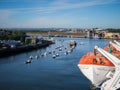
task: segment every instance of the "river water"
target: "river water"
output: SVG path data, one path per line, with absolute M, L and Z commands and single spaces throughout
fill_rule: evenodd
M 98 39 L 94 39 L 76 38 L 62 38 L 58 37 L 60 38 L 54 38 L 56 42 L 55 44 L 48 46 L 48 47 L 33 51 L 12 56 L 3 58 L 0 58 L 0 90 L 90 90 L 90 83 L 88 79 L 86 79 L 80 71 L 77 65 L 81 57 L 88 52 L 93 51 L 94 46 L 97 45 L 103 48 L 104 46 L 108 45 L 109 40 Z M 54 51 L 59 54 L 59 57 L 58 57 L 54 59 L 51 54 L 38 58 L 39 59 L 33 58 L 32 63 L 28 64 L 23 63 L 28 59 L 30 55 L 35 56 L 36 54 L 40 54 L 45 52 L 52 51 L 52 50 L 56 50 Z M 65 55 L 65 52 L 68 48 L 69 50 L 69 41 L 71 40 L 75 40 L 77 43 L 77 45 L 73 51 L 67 55 Z M 60 51 L 57 49 L 55 49 L 55 48 L 60 45 L 65 45 L 62 47 L 62 51 Z M 85 45 L 80 45 L 81 42 L 85 43 L 83 44 Z

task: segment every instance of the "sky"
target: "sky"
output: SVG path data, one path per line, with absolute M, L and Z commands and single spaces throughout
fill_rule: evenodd
M 120 0 L 0 0 L 0 28 L 120 28 Z

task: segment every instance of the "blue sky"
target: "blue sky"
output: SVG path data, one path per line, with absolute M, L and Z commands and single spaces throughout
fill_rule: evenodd
M 0 28 L 96 28 L 94 27 L 101 28 L 120 28 L 120 0 L 0 0 Z

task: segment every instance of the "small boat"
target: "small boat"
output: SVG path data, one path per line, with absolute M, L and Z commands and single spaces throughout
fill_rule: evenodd
M 56 58 L 56 55 L 51 56 L 54 58 Z
M 70 40 L 70 46 L 76 46 L 77 45 L 76 41 L 72 40 Z
M 74 49 L 76 47 L 74 46 L 70 46 L 71 49 Z
M 59 57 L 59 56 L 58 52 L 56 55 L 55 53 L 52 57 L 54 58 Z
M 27 64 L 31 63 L 31 60 L 29 58 L 26 62 L 25 60 L 25 64 Z
M 69 54 L 67 50 L 64 54 L 67 55 Z
M 38 59 L 39 57 L 39 55 L 36 55 L 35 58 Z
M 33 58 L 32 54 L 29 58 L 31 61 Z
M 47 52 L 43 53 L 41 55 L 42 57 L 47 55 Z
M 51 50 L 50 52 L 49 50 L 48 54 L 52 54 Z
M 59 51 L 62 51 L 62 48 L 59 48 Z
M 59 54 L 57 52 L 56 57 L 59 57 Z

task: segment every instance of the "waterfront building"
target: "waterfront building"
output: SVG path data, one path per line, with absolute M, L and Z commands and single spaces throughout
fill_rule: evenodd
M 87 38 L 93 38 L 94 34 L 95 33 L 91 30 L 88 30 L 87 33 Z
M 25 43 L 28 44 L 42 44 L 42 37 L 30 36 L 32 37 L 26 37 L 25 39 Z
M 87 32 L 87 38 L 97 38 L 102 39 L 100 38 L 105 38 L 105 36 L 108 31 L 99 29 L 92 29 L 94 30 L 89 30 L 85 31 Z
M 25 43 L 28 44 L 36 44 L 37 42 L 37 38 L 35 37 L 26 37 L 25 39 Z
M 120 37 L 120 33 L 116 33 L 108 32 L 105 34 L 105 38 L 112 39 L 119 39 Z

